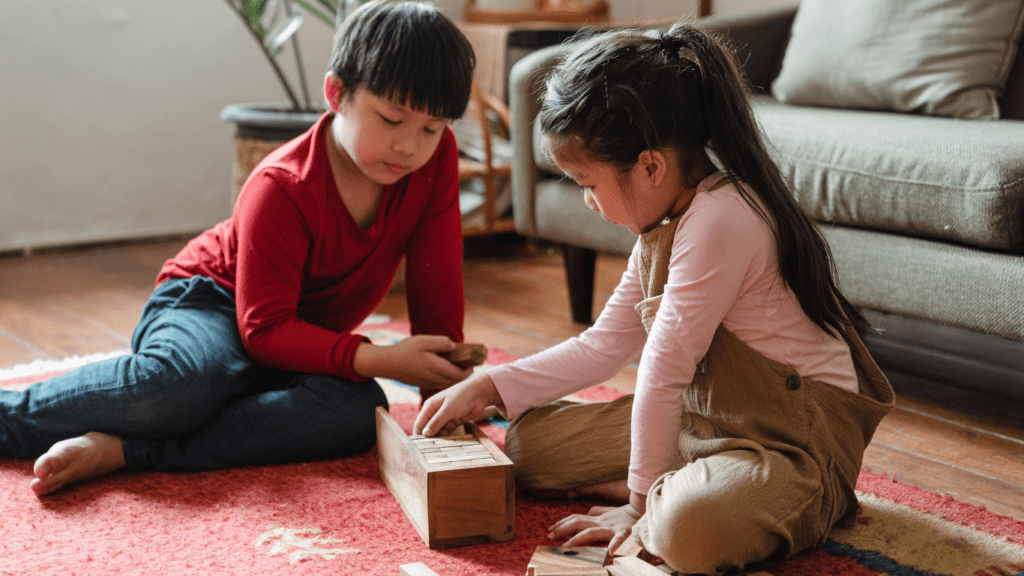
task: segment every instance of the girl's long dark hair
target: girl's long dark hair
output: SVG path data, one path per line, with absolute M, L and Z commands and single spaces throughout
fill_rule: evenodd
M 691 174 L 690 164 L 707 150 L 773 232 L 776 242 L 780 273 L 810 319 L 829 334 L 845 336 L 844 326 L 867 324 L 846 300 L 837 287 L 831 251 L 817 227 L 799 206 L 769 153 L 749 104 L 749 89 L 736 67 L 733 56 L 722 40 L 693 25 L 678 25 L 662 36 L 631 29 L 586 35 L 547 78 L 547 88 L 538 120 L 547 139 L 550 153 L 561 158 L 611 164 L 624 173 L 633 167 L 642 151 L 669 148 L 679 151 L 684 174 Z

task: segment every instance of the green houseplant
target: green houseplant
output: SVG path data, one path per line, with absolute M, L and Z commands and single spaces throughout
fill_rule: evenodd
M 259 47 L 261 53 L 271 68 L 288 99 L 288 103 L 237 103 L 226 106 L 221 113 L 222 120 L 235 124 L 236 158 L 233 169 L 233 180 L 230 200 L 232 205 L 246 178 L 259 161 L 277 147 L 307 130 L 324 112 L 317 96 L 311 97 L 306 78 L 306 68 L 296 33 L 307 19 L 313 18 L 334 30 L 347 13 L 349 4 L 358 4 L 357 0 L 224 0 L 244 25 Z M 287 74 L 284 65 L 285 59 L 294 59 L 294 71 L 292 77 Z

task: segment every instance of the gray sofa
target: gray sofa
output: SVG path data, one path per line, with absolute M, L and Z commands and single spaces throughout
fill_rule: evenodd
M 737 17 L 710 17 L 704 24 L 729 36 L 754 90 L 753 107 L 778 162 L 803 206 L 819 223 L 833 251 L 842 288 L 851 301 L 862 310 L 877 330 L 865 330 L 862 336 L 885 370 L 958 386 L 980 386 L 1008 398 L 1024 398 L 1024 120 L 1024 55 L 1018 57 L 1001 103 L 1003 121 L 968 121 L 913 114 L 794 106 L 777 102 L 768 89 L 780 70 L 796 7 Z M 591 322 L 595 252 L 628 254 L 636 238 L 626 230 L 608 223 L 584 206 L 578 188 L 540 154 L 534 121 L 545 75 L 564 49 L 558 45 L 531 54 L 512 67 L 509 89 L 514 155 L 512 173 L 513 207 L 516 229 L 522 235 L 563 245 L 573 319 L 585 323 Z

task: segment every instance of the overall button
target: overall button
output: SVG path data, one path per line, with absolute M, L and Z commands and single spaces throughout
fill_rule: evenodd
M 799 376 L 795 375 L 792 375 L 786 379 L 786 387 L 790 390 L 796 390 L 800 388 L 801 384 L 801 380 Z

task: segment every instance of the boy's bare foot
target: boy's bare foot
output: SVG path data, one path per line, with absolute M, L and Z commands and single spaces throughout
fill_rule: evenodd
M 617 504 L 621 504 L 628 503 L 630 498 L 630 490 L 627 484 L 627 480 L 621 480 L 580 487 L 574 490 L 568 491 L 567 496 L 570 499 L 583 498 L 595 498 L 605 500 Z
M 125 466 L 122 443 L 119 437 L 97 432 L 90 432 L 85 435 L 56 443 L 43 455 L 38 458 L 34 465 L 35 477 L 29 486 L 37 496 L 42 496 L 75 482 L 97 476 L 110 473 Z

